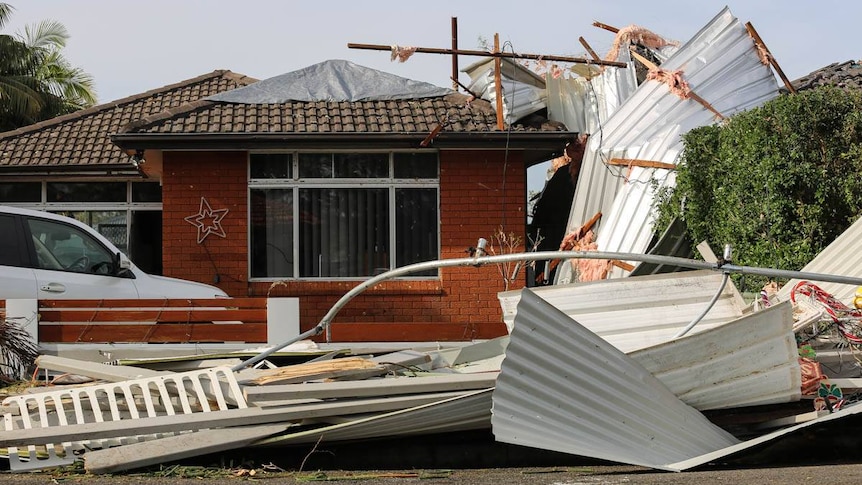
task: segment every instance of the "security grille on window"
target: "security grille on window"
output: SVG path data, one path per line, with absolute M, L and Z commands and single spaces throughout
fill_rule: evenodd
M 251 274 L 253 278 L 359 278 L 372 276 L 396 267 L 439 258 L 438 163 L 437 154 L 432 152 L 377 152 L 373 153 L 256 153 L 250 155 L 250 248 Z M 412 276 L 437 276 L 436 269 Z

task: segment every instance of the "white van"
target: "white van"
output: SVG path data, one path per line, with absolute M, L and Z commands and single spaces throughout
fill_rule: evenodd
M 71 218 L 40 211 L 4 206 L 0 206 L 0 299 L 123 299 L 146 298 L 216 298 L 227 297 L 226 293 L 219 288 L 201 283 L 146 274 L 138 268 L 106 238 L 89 226 Z

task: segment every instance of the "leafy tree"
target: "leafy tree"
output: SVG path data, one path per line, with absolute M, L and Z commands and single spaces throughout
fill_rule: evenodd
M 792 95 L 784 95 L 758 108 L 735 116 L 722 125 L 702 127 L 685 134 L 682 161 L 678 168 L 676 188 L 663 191 L 659 196 L 659 214 L 655 229 L 660 232 L 676 217 L 683 219 L 693 242 L 705 241 L 718 250 L 728 243 L 733 246 L 735 264 L 799 270 L 855 221 L 862 211 L 862 92 L 823 87 Z M 749 283 L 762 284 L 760 279 L 749 277 Z
M 0 131 L 6 131 L 77 110 L 95 104 L 96 99 L 92 77 L 79 68 L 75 68 L 61 55 L 69 36 L 63 24 L 53 21 L 43 21 L 32 27 L 26 27 L 23 35 L 13 35 L 0 34 Z M 0 28 L 9 21 L 13 8 L 10 4 L 0 3 Z

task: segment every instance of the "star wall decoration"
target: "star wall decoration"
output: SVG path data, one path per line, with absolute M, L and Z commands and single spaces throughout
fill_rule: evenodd
M 211 234 L 224 238 L 226 238 L 226 234 L 221 225 L 221 221 L 228 213 L 230 209 L 223 209 L 213 210 L 205 197 L 201 197 L 201 202 L 199 211 L 197 214 L 184 218 L 184 220 L 197 227 L 197 243 L 200 244 Z

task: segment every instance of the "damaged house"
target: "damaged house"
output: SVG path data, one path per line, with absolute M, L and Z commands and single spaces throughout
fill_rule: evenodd
M 116 231 L 109 237 L 150 271 L 217 285 L 232 296 L 298 296 L 302 330 L 312 327 L 338 297 L 369 276 L 411 263 L 461 256 L 481 237 L 491 240 L 499 232 L 522 234 L 525 217 L 526 166 L 558 156 L 574 134 L 558 123 L 530 126 L 514 122 L 498 129 L 495 111 L 487 101 L 359 66 L 347 61 L 328 61 L 261 82 L 225 70 L 0 135 L 0 168 L 4 173 L 2 203 L 67 213 L 100 225 L 100 232 Z M 340 340 L 458 340 L 495 337 L 505 333 L 494 293 L 504 287 L 495 268 L 430 271 L 389 282 L 371 290 L 343 313 Z
M 800 337 L 824 346 L 824 357 L 843 359 L 840 347 L 858 336 L 862 314 L 836 302 L 818 287 L 801 282 L 746 303 L 728 275 L 750 270 L 699 246 L 704 261 L 664 257 L 694 271 L 638 276 L 634 261 L 600 261 L 600 268 L 564 263 L 554 286 L 498 292 L 499 273 L 471 246 L 478 237 L 523 226 L 526 166 L 558 156 L 571 166 L 561 174 L 575 184 L 566 227 L 575 248 L 641 256 L 657 243 L 649 218 L 656 186 L 672 186 L 683 132 L 759 105 L 779 94 L 776 81 L 752 34 L 725 8 L 687 43 L 675 47 L 639 84 L 616 69 L 593 73 L 577 87 L 541 90 L 541 79 L 520 72 L 530 101 L 578 130 L 554 123 L 496 125 L 496 114 L 487 102 L 340 61 L 329 61 L 271 79 L 224 91 L 126 122 L 110 137 L 130 158 L 128 169 L 160 182 L 163 272 L 216 283 L 234 296 L 275 294 L 300 297 L 302 330 L 308 330 L 338 298 L 374 276 L 418 261 L 462 258 L 465 250 L 475 252 L 474 267 L 435 269 L 375 285 L 344 308 L 331 337 L 341 346 L 321 345 L 313 361 L 295 365 L 250 367 L 247 362 L 184 373 L 163 373 L 139 362 L 133 370 L 42 356 L 39 366 L 97 376 L 110 383 L 6 399 L 4 445 L 15 467 L 38 468 L 37 450 L 64 464 L 83 451 L 88 472 L 109 473 L 207 452 L 251 446 L 274 446 L 491 428 L 497 441 L 672 471 L 683 471 L 724 458 L 810 426 L 858 414 L 862 406 L 844 399 L 862 388 L 856 365 L 826 378 L 815 359 L 800 356 Z M 825 271 L 858 235 L 858 224 L 811 263 L 811 271 Z M 402 342 L 396 352 L 356 356 L 349 342 Z M 775 413 L 730 423 L 731 411 L 766 405 Z M 474 88 L 487 87 L 487 62 L 468 67 Z M 861 278 L 807 273 L 840 284 L 862 284 Z M 578 95 L 579 91 L 616 93 L 601 100 Z M 577 142 L 579 130 L 603 133 Z M 449 348 L 439 340 L 475 340 Z M 434 340 L 434 345 L 408 345 L 405 340 Z M 629 51 L 622 49 L 615 58 L 630 64 Z M 578 281 L 591 270 L 595 281 Z M 510 99 L 506 113 L 518 112 Z

